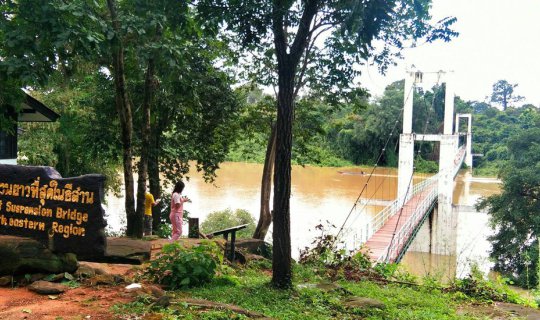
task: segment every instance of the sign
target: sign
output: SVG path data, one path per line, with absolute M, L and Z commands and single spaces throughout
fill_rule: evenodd
M 70 178 L 63 178 L 53 167 L 45 167 L 6 165 L 0 164 L 0 234 L 28 237 L 38 240 L 54 252 L 69 253 L 76 253 L 79 259 L 104 255 L 106 248 L 106 238 L 104 229 L 107 224 L 104 218 L 104 211 L 101 204 L 104 195 L 103 188 L 105 179 L 103 175 L 93 174 Z

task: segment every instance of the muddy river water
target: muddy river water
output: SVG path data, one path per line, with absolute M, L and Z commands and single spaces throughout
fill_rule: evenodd
M 292 177 L 291 216 L 291 233 L 293 257 L 297 257 L 300 249 L 310 245 L 313 240 L 320 232 L 314 228 L 319 224 L 325 225 L 329 231 L 335 233 L 344 223 L 346 219 L 344 237 L 362 237 L 354 232 L 355 224 L 362 224 L 364 220 L 381 210 L 388 201 L 395 199 L 397 186 L 397 169 L 377 168 L 369 179 L 372 168 L 346 167 L 337 168 L 302 166 L 294 166 Z M 458 173 L 455 184 L 453 205 L 470 208 L 457 213 L 457 226 L 448 232 L 449 241 L 455 241 L 455 254 L 444 256 L 429 253 L 430 236 L 426 226 L 422 227 L 401 263 L 410 271 L 418 275 L 429 273 L 444 277 L 465 276 L 471 263 L 476 263 L 485 271 L 489 270 L 490 264 L 487 258 L 490 246 L 486 239 L 491 232 L 486 214 L 470 210 L 479 198 L 499 192 L 500 184 L 494 179 L 472 177 L 468 171 Z M 186 183 L 185 193 L 193 202 L 185 205 L 192 217 L 198 217 L 202 222 L 209 213 L 227 208 L 248 210 L 254 217 L 258 218 L 262 165 L 247 163 L 223 163 L 217 174 L 217 178 L 213 184 L 205 183 L 200 175 L 194 173 Z M 122 200 L 109 195 L 108 200 L 109 224 L 111 229 L 119 229 L 123 222 Z M 425 179 L 428 175 L 418 175 L 415 180 Z M 358 204 L 352 207 L 365 187 Z M 266 239 L 271 240 L 271 235 Z

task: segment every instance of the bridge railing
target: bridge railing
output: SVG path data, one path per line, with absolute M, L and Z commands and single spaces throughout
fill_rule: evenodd
M 463 145 L 463 146 L 459 148 L 454 161 L 453 174 L 452 176 L 455 177 L 460 169 L 465 158 L 466 150 L 466 145 Z
M 357 227 L 357 228 L 354 232 L 353 236 L 355 240 L 352 246 L 354 248 L 358 248 L 358 246 L 364 243 L 375 233 L 393 216 L 397 213 L 403 204 L 398 202 L 398 198 L 389 204 L 383 209 L 361 226 Z M 435 175 L 413 186 L 412 194 L 411 197 L 413 197 L 417 194 L 423 191 L 429 187 L 437 181 L 438 175 Z
M 385 253 L 378 258 L 377 262 L 387 262 L 396 259 L 420 221 L 425 215 L 427 210 L 432 206 L 438 195 L 438 186 L 435 179 L 431 180 L 438 177 L 435 176 L 427 180 L 432 183 L 426 183 L 426 188 L 422 189 L 425 193 L 417 204 L 415 208 L 413 208 L 414 212 L 410 218 L 403 224 L 395 234 L 391 242 L 384 251 Z M 425 189 L 429 187 L 429 189 Z

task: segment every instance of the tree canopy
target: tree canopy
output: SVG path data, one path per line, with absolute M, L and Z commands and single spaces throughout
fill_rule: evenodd
M 514 103 L 523 100 L 523 96 L 515 95 L 514 90 L 519 84 L 511 84 L 506 80 L 500 80 L 493 84 L 493 87 L 491 96 L 490 101 L 501 105 L 503 111 L 505 110 Z
M 491 196 L 479 203 L 479 208 L 487 208 L 491 217 L 490 221 L 495 231 L 494 235 L 489 238 L 492 243 L 491 257 L 495 260 L 495 269 L 513 277 L 517 278 L 519 284 L 528 287 L 537 285 L 539 280 L 534 270 L 538 270 L 540 230 L 540 131 L 539 121 L 534 128 L 525 129 L 508 140 L 508 150 L 510 159 L 506 164 L 500 174 L 503 181 L 501 194 Z

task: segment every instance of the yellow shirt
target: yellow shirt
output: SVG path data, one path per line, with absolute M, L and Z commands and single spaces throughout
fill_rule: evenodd
M 155 201 L 153 195 L 149 193 L 146 193 L 145 196 L 145 215 L 152 216 L 152 208 L 153 204 Z

